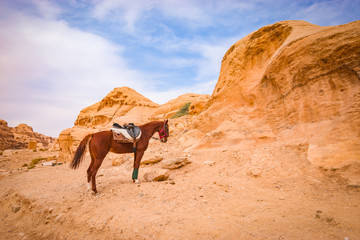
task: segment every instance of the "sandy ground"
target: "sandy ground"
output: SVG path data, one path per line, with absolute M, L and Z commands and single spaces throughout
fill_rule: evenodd
M 132 161 L 127 161 L 119 166 L 113 167 L 110 160 L 106 158 L 100 169 L 97 179 L 99 195 L 95 196 L 86 190 L 86 169 L 90 163 L 88 155 L 78 171 L 70 169 L 67 164 L 52 166 L 40 166 L 44 159 L 31 170 L 21 166 L 35 158 L 57 156 L 58 152 L 37 152 L 21 151 L 8 157 L 0 156 L 0 239 L 352 239 L 360 239 L 360 188 L 349 184 L 334 170 L 326 171 L 313 166 L 306 160 L 306 146 L 286 146 L 273 143 L 253 144 L 249 142 L 228 148 L 199 150 L 190 152 L 184 152 L 174 139 L 165 144 L 155 142 L 150 145 L 146 155 L 161 154 L 165 159 L 174 158 L 187 155 L 191 163 L 179 169 L 171 170 L 170 179 L 162 182 L 146 182 L 143 178 L 144 173 L 154 168 L 160 168 L 162 162 L 140 167 L 140 184 L 134 184 L 131 179 Z M 216 161 L 212 166 L 203 163 L 207 161 Z

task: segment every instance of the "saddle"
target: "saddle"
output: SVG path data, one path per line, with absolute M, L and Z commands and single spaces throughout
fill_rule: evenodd
M 114 140 L 121 143 L 136 143 L 140 138 L 142 133 L 140 128 L 132 123 L 124 124 L 124 126 L 122 126 L 116 123 L 114 123 L 112 128 L 110 130 L 112 131 Z

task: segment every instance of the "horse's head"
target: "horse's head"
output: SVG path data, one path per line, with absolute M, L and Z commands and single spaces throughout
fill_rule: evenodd
M 162 129 L 158 131 L 161 142 L 166 143 L 167 141 L 168 136 L 169 138 L 169 133 L 168 120 L 165 120 L 162 128 L 160 128 Z

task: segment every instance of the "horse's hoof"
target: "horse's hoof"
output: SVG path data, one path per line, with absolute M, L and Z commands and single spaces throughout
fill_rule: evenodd
M 133 179 L 133 181 L 135 184 L 139 184 L 141 182 L 137 179 Z

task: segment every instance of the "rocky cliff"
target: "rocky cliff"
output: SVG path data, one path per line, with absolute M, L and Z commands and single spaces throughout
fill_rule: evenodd
M 55 138 L 49 137 L 39 133 L 33 131 L 32 127 L 25 124 L 20 124 L 15 127 L 9 127 L 7 122 L 3 120 L 0 120 L 0 150 L 11 149 L 15 149 L 28 148 L 30 141 L 34 145 L 33 148 L 36 149 L 36 147 L 43 148 L 49 148 L 56 140 Z
M 226 53 L 223 58 L 218 82 L 205 110 L 198 117 L 193 131 L 202 132 L 202 140 L 198 147 L 202 145 L 209 145 L 221 142 L 231 144 L 247 141 L 259 142 L 264 141 L 275 141 L 291 144 L 300 144 L 308 147 L 308 158 L 313 164 L 328 168 L 337 168 L 360 162 L 360 82 L 359 78 L 360 66 L 360 21 L 338 26 L 326 27 L 321 27 L 302 21 L 284 21 L 261 28 L 235 43 Z
M 183 106 L 188 103 L 191 103 L 189 107 L 189 114 L 194 115 L 199 114 L 203 109 L 205 105 L 210 98 L 210 95 L 189 93 L 190 94 L 184 94 L 176 98 L 171 100 L 164 104 L 158 107 L 153 113 L 153 118 L 157 120 L 159 120 L 173 117 L 176 112 Z

